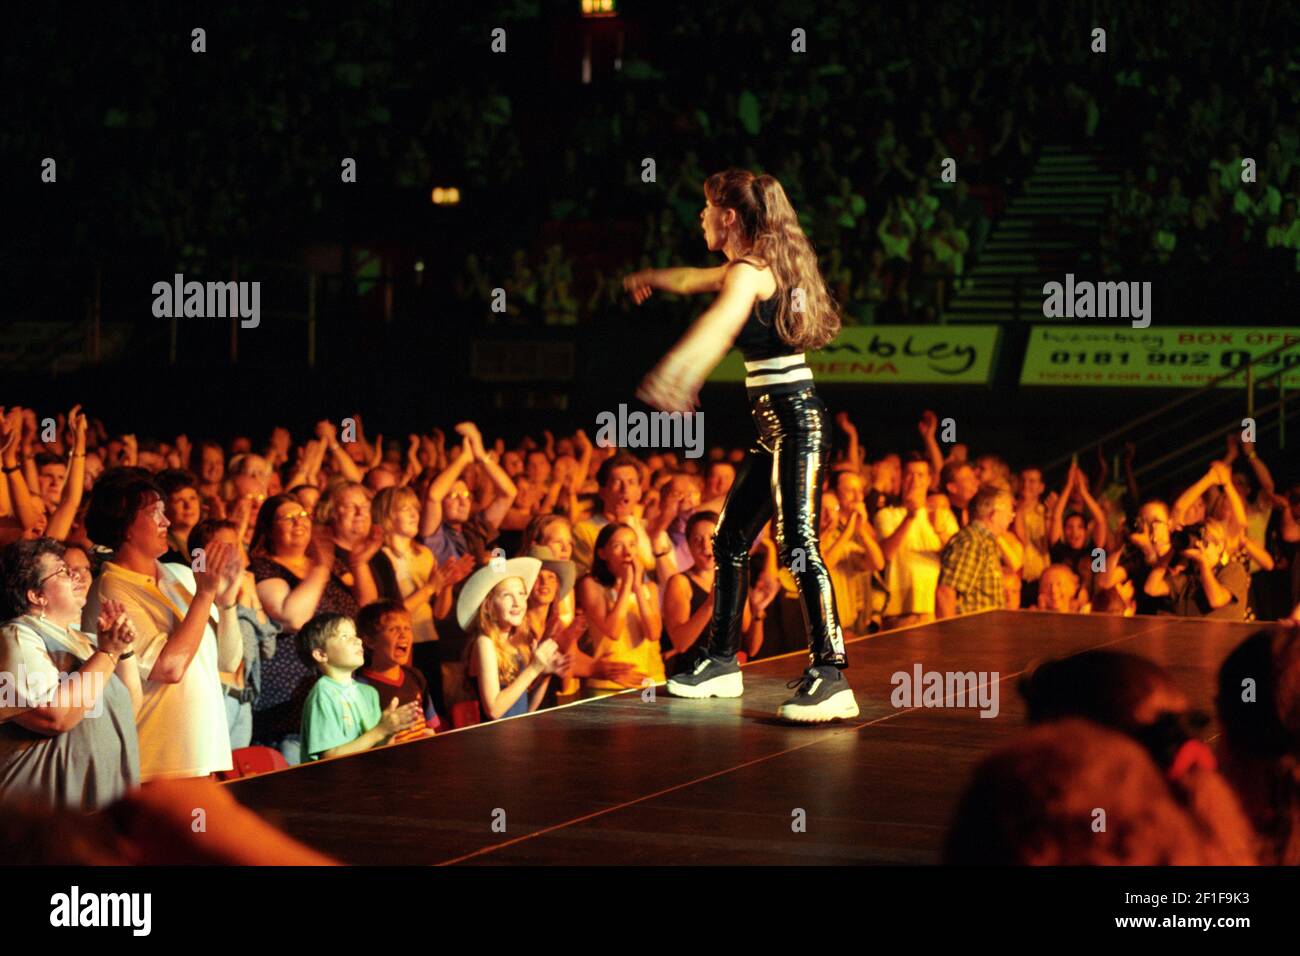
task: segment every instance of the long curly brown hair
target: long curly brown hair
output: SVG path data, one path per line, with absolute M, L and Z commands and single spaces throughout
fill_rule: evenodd
M 792 205 L 779 181 L 767 174 L 757 176 L 745 169 L 732 168 L 709 176 L 702 185 L 705 196 L 714 206 L 736 210 L 740 235 L 750 247 L 748 257 L 771 267 L 777 282 L 778 306 L 775 321 L 777 332 L 786 343 L 803 350 L 819 349 L 834 340 L 843 324 L 840 309 L 828 290 L 820 272 L 814 247 L 802 229 Z

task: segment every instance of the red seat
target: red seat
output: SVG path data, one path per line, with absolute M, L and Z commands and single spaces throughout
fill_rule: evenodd
M 481 722 L 481 714 L 479 704 L 475 699 L 458 703 L 452 706 L 451 711 L 452 728 L 458 728 L 474 725 Z
M 263 746 L 250 746 L 232 751 L 233 770 L 217 772 L 218 780 L 230 780 L 288 768 L 289 764 L 279 750 Z

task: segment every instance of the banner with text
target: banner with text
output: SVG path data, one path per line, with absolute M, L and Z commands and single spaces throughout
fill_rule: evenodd
M 1001 328 L 995 325 L 932 326 L 901 325 L 897 326 L 851 326 L 843 328 L 835 341 L 825 348 L 808 354 L 808 363 L 817 382 L 844 384 L 987 384 L 992 370 Z M 746 373 L 740 351 L 732 350 L 709 377 L 709 382 L 743 382 Z
M 1022 385 L 1138 387 L 1199 387 L 1284 345 L 1300 344 L 1300 328 L 1153 327 L 1141 330 L 1109 326 L 1035 326 L 1031 332 L 1020 379 Z M 1286 371 L 1269 379 L 1269 385 L 1284 377 L 1286 388 L 1300 387 L 1300 346 L 1267 359 L 1256 366 L 1256 380 L 1263 379 L 1282 368 Z M 1221 383 L 1220 387 L 1245 387 L 1245 372 Z

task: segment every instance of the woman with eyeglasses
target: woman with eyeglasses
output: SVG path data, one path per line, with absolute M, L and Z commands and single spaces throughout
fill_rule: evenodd
M 419 537 L 429 547 L 440 565 L 466 554 L 472 555 L 477 563 L 486 562 L 490 556 L 489 545 L 497 541 L 499 529 L 518 493 L 514 483 L 486 450 L 479 429 L 472 422 L 461 422 L 454 428 L 463 438 L 459 452 L 428 486 L 422 511 Z M 470 485 L 463 477 L 472 465 L 477 465 L 490 481 L 494 496 L 486 506 L 475 507 Z
M 0 627 L 0 680 L 13 683 L 0 697 L 0 800 L 19 795 L 90 812 L 112 803 L 141 780 L 135 713 L 141 699 L 141 683 L 133 650 L 134 628 L 120 604 L 106 601 L 98 618 L 98 637 L 79 630 L 90 584 L 89 567 L 74 569 L 64 562 L 64 546 L 51 538 L 15 541 L 0 554 L 0 600 L 7 623 Z
M 253 743 L 278 748 L 291 763 L 299 763 L 299 734 L 303 704 L 317 673 L 298 652 L 296 633 L 316 613 L 333 612 L 355 617 L 361 605 L 355 593 L 336 572 L 334 541 L 327 526 L 313 526 L 311 516 L 295 496 L 284 494 L 267 499 L 259 514 L 253 537 L 252 559 L 249 567 L 257 583 L 257 594 L 266 612 L 283 630 L 273 656 L 262 664 L 261 687 L 254 708 Z
M 372 521 L 371 494 L 361 483 L 349 481 L 332 484 L 316 509 L 315 520 L 328 528 L 335 547 L 335 572 L 351 590 L 360 607 L 379 599 L 379 591 L 369 565 L 371 560 L 379 551 L 383 543 L 383 529 Z
M 309 513 L 314 513 L 321 496 L 320 488 L 307 484 L 301 484 L 289 489 L 288 494 L 296 498 Z

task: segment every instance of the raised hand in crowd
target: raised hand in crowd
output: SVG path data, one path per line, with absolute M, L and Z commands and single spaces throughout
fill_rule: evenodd
M 4 480 L 4 493 L 0 501 L 7 515 L 13 515 L 18 520 L 5 529 L 7 541 L 18 537 L 38 537 L 44 534 L 47 521 L 41 500 L 29 490 L 33 483 L 25 473 L 23 468 L 31 466 L 32 460 L 26 449 L 26 410 L 16 405 L 4 416 L 3 464 Z
M 324 452 L 328 455 L 333 466 L 349 481 L 361 482 L 365 476 L 347 450 L 343 448 L 338 439 L 337 428 L 333 422 L 328 420 L 322 420 L 315 426 L 315 434 L 318 440 L 324 443 Z
M 845 434 L 847 441 L 847 446 L 843 456 L 843 461 L 846 466 L 860 471 L 863 461 L 863 453 L 859 443 L 858 431 L 846 412 L 841 411 L 835 415 L 835 423 Z
M 63 486 L 59 503 L 52 512 L 45 530 L 46 535 L 60 541 L 66 540 L 71 530 L 85 490 L 87 420 L 79 405 L 74 405 L 66 419 L 71 448 L 71 452 L 66 479 Z
M 404 471 L 399 481 L 400 485 L 408 485 L 418 477 L 423 469 L 420 459 L 421 440 L 419 435 L 411 434 L 408 437 L 408 444 Z

